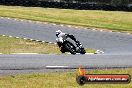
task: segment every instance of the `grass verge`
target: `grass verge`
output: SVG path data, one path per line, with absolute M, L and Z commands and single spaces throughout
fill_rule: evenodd
M 10 38 L 6 36 L 5 37 L 1 36 L 0 37 L 0 53 L 8 54 L 13 53 L 34 53 L 47 54 L 51 54 L 56 53 L 56 54 L 60 53 L 59 48 L 55 45 L 54 44 L 42 43 L 33 41 L 27 40 L 22 39 Z
M 31 74 L 20 74 L 13 76 L 1 76 L 0 79 L 0 88 L 132 88 L 132 82 L 131 82 L 128 84 L 87 84 L 83 86 L 79 86 L 76 82 L 76 73 L 74 72 L 65 72 L 59 73 L 61 72 L 56 72 L 54 73 L 47 73 L 43 74 L 38 73 L 37 75 L 37 73 Z M 87 72 L 93 74 L 128 74 L 132 75 L 132 68 L 128 68 L 130 69 L 122 69 L 106 70 L 91 70 Z
M 2 37 L 4 36 L 0 36 L 0 53 L 8 54 L 13 53 L 32 53 L 47 54 L 59 54 L 61 53 L 57 45 L 46 43 L 37 42 L 28 40 L 21 39 L 11 38 L 6 36 Z M 86 49 L 87 53 L 95 53 L 95 50 L 91 49 Z
M 60 23 L 64 24 L 68 24 L 81 26 L 90 27 L 95 27 L 100 28 L 109 29 L 117 31 L 123 31 L 132 32 L 132 12 L 128 12 L 114 11 L 106 11 L 88 10 L 80 10 L 62 9 L 47 8 L 33 7 L 28 7 L 10 6 L 0 6 L 0 16 L 4 17 L 8 17 L 24 19 L 39 21 L 46 22 Z

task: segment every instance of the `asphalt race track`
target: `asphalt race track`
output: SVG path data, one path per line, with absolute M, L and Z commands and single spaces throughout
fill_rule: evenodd
M 51 24 L 42 24 L 38 23 L 28 22 L 14 21 L 16 20 L 2 18 L 1 20 L 0 18 L 0 34 L 2 34 L 14 36 L 25 38 L 28 38 L 42 40 L 50 42 L 55 42 L 55 31 L 57 30 L 61 30 L 68 33 L 74 34 L 77 39 L 86 47 L 102 50 L 106 53 L 132 53 L 132 35 L 129 35 L 120 33 L 108 32 L 104 31 L 102 32 L 95 30 L 85 30 L 80 28 L 80 30 L 78 27 L 78 31 L 76 28 L 70 28 L 66 26 L 55 25 Z
M 1 18 L 0 19 L 0 34 L 3 35 L 8 35 L 16 37 L 27 38 L 41 40 L 51 42 L 55 42 L 55 31 L 57 30 L 61 30 L 64 32 L 70 33 L 75 35 L 75 36 L 85 47 L 97 49 L 101 50 L 105 52 L 104 54 L 94 55 L 14 55 L 0 55 L 0 74 L 13 73 L 22 72 L 29 72 L 27 71 L 35 72 L 44 71 L 48 68 L 45 66 L 49 66 L 48 70 L 51 66 L 58 66 L 66 68 L 75 68 L 81 65 L 87 68 L 116 67 L 132 67 L 132 35 L 130 34 L 113 32 L 105 31 L 94 30 L 90 29 L 78 28 L 71 27 L 60 25 L 49 24 L 43 23 L 39 23 L 24 21 L 17 21 L 13 19 Z
M 56 71 L 58 71 L 58 69 L 62 69 L 60 71 L 63 69 L 74 69 L 80 67 L 78 66 L 83 66 L 84 68 L 91 69 L 97 69 L 114 68 L 119 68 L 132 67 L 132 64 L 131 55 L 106 55 L 108 54 L 102 55 L 47 55 L 43 54 L 45 55 L 0 55 L 0 74 L 11 74 L 20 73 L 39 72 Z

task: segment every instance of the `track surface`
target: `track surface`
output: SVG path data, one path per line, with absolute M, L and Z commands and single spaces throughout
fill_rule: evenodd
M 121 33 L 116 33 L 104 32 L 106 31 L 101 32 L 96 30 L 95 31 L 91 30 L 84 30 L 83 28 L 78 29 L 78 30 L 74 28 L 70 28 L 66 26 L 55 25 L 49 24 L 40 24 L 25 22 L 16 21 L 11 19 L 7 19 L 3 18 L 4 19 L 0 19 L 0 34 L 2 34 L 16 36 L 24 38 L 30 38 L 34 39 L 43 40 L 51 42 L 55 42 L 55 31 L 57 30 L 61 30 L 67 33 L 69 33 L 74 34 L 77 39 L 86 47 L 98 49 L 102 50 L 106 53 L 132 53 L 132 35 L 129 35 Z
M 22 72 L 27 72 L 31 70 L 36 71 L 40 70 L 45 71 L 45 66 L 52 65 L 60 65 L 72 67 L 76 67 L 80 65 L 82 65 L 86 67 L 96 68 L 97 67 L 132 67 L 132 35 L 125 34 L 105 31 L 100 32 L 99 30 L 88 30 L 81 28 L 75 29 L 77 28 L 70 28 L 66 26 L 55 25 L 51 24 L 46 24 L 38 23 L 23 21 L 17 21 L 12 19 L 0 18 L 0 34 L 10 35 L 19 37 L 24 38 L 28 38 L 42 40 L 50 42 L 55 42 L 55 31 L 57 30 L 61 30 L 68 33 L 74 34 L 79 41 L 86 47 L 91 48 L 103 50 L 106 54 L 96 55 L 0 55 L 0 73 L 2 74 L 15 72 L 19 72 L 24 71 Z
M 57 69 L 61 69 L 62 67 L 66 69 L 72 68 L 72 69 L 76 68 L 80 66 L 82 66 L 89 69 L 106 68 L 111 68 L 132 67 L 132 60 L 131 55 L 109 55 L 106 54 L 102 55 L 0 55 L 0 73 L 3 74 L 8 74 L 8 73 L 12 74 L 16 73 L 29 72 L 45 72 L 47 68 L 48 70 L 51 69 L 55 68 Z M 60 66 L 58 67 L 50 67 L 52 66 Z

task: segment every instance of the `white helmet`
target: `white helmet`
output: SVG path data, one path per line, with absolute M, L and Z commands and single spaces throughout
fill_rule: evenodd
M 62 33 L 62 31 L 61 30 L 57 30 L 56 33 L 57 38 L 58 36 L 58 35 Z

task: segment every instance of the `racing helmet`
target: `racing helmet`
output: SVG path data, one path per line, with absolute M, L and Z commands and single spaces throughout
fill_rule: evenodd
M 57 30 L 56 33 L 57 38 L 58 36 L 58 35 L 62 33 L 62 31 L 61 30 Z

